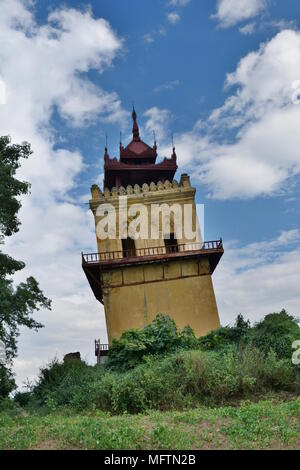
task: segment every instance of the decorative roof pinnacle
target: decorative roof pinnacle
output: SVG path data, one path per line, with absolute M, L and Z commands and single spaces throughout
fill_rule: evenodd
M 136 141 L 140 141 L 139 130 L 139 128 L 137 122 L 137 115 L 134 106 L 133 107 L 132 115 L 133 123 L 133 130 L 132 128 L 133 136 L 133 140 Z

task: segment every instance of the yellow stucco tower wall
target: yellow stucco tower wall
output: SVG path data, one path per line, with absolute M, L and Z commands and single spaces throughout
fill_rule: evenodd
M 109 342 L 120 337 L 123 332 L 129 329 L 142 328 L 153 320 L 157 314 L 165 314 L 173 318 L 177 326 L 181 329 L 188 325 L 193 329 L 197 337 L 204 335 L 220 326 L 216 301 L 211 276 L 209 261 L 207 257 L 191 258 L 183 256 L 179 259 L 166 259 L 162 257 L 161 261 L 150 263 L 141 263 L 129 266 L 118 266 L 102 270 L 100 282 L 101 282 Z M 191 187 L 188 175 L 183 174 L 179 184 L 175 181 L 155 184 L 131 187 L 100 191 L 97 186 L 92 186 L 92 198 L 89 203 L 95 218 L 96 233 L 98 224 L 102 217 L 97 215 L 97 208 L 99 204 L 108 203 L 114 207 L 117 215 L 117 239 L 102 240 L 97 236 L 98 253 L 102 254 L 114 252 L 119 253 L 122 257 L 122 240 L 118 238 L 120 229 L 119 224 L 119 212 L 123 210 L 120 204 L 120 196 L 126 196 L 128 212 L 132 205 L 142 203 L 148 208 L 148 217 L 151 213 L 150 204 L 180 204 L 184 215 L 184 204 L 192 204 L 193 227 L 197 234 L 195 241 L 201 241 L 201 235 L 197 218 L 195 203 L 195 188 Z M 135 240 L 135 248 L 137 256 L 142 255 L 144 249 L 153 248 L 153 253 L 157 253 L 157 247 L 163 247 L 165 242 L 162 223 L 159 227 L 159 239 L 141 239 Z M 170 219 L 172 224 L 179 247 L 193 245 L 194 240 L 185 239 L 184 234 L 177 234 L 174 220 Z

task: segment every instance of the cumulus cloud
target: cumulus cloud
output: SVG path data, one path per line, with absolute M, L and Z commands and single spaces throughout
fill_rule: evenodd
M 180 15 L 176 12 L 170 12 L 167 16 L 167 18 L 169 22 L 170 23 L 174 25 L 175 24 L 179 22 L 180 20 Z
M 230 324 L 238 313 L 242 313 L 253 322 L 260 320 L 266 313 L 277 312 L 284 308 L 296 316 L 300 317 L 300 299 L 298 293 L 298 275 L 300 268 L 300 230 L 289 230 L 282 233 L 272 240 L 253 243 L 242 246 L 237 242 L 230 242 L 225 245 L 225 253 L 221 261 L 223 269 L 217 269 L 214 275 L 214 284 L 222 325 Z
M 32 357 L 38 358 L 38 362 L 45 360 L 56 353 L 63 354 L 75 348 L 92 357 L 94 334 L 105 340 L 105 331 L 103 309 L 93 297 L 81 268 L 80 249 L 94 250 L 95 242 L 91 217 L 86 206 L 73 204 L 68 192 L 76 188 L 76 179 L 86 164 L 79 150 L 71 151 L 60 146 L 51 125 L 54 109 L 71 126 L 83 126 L 95 119 L 114 122 L 122 118 L 125 113 L 116 92 L 107 92 L 89 81 L 87 72 L 93 68 L 101 75 L 110 66 L 122 47 L 122 41 L 103 18 L 94 18 L 90 10 L 81 11 L 65 7 L 54 10 L 43 25 L 36 22 L 33 2 L 24 0 L 0 0 L 0 74 L 2 91 L 5 87 L 5 103 L 0 106 L 1 135 L 10 134 L 14 142 L 29 141 L 35 154 L 21 165 L 19 176 L 32 184 L 31 195 L 24 198 L 20 216 L 22 224 L 20 232 L 6 241 L 6 250 L 15 257 L 25 261 L 26 269 L 15 278 L 18 282 L 31 273 L 38 279 L 46 295 L 53 299 L 53 312 L 38 312 L 37 317 L 46 327 L 37 334 L 25 330 L 20 339 L 20 353 L 15 366 L 20 373 L 19 380 L 28 372 L 36 372 L 36 364 L 31 363 Z
M 233 89 L 234 93 L 229 96 L 222 107 L 214 110 L 206 121 L 198 121 L 190 132 L 175 135 L 177 152 L 180 166 L 189 167 L 194 176 L 207 186 L 212 197 L 221 199 L 238 198 L 250 198 L 266 195 L 275 195 L 290 188 L 292 180 L 300 174 L 300 135 L 298 131 L 300 119 L 300 106 L 298 106 L 300 67 L 300 33 L 293 30 L 284 30 L 253 52 L 241 59 L 235 71 L 227 75 L 225 86 L 228 90 Z
M 5 82 L 0 78 L 0 105 L 2 105 L 6 103 L 6 89 Z
M 217 10 L 213 17 L 214 19 L 218 20 L 221 27 L 226 28 L 233 26 L 239 22 L 253 18 L 263 11 L 267 5 L 267 0 L 218 0 L 217 5 Z
M 156 93 L 172 90 L 177 87 L 179 86 L 180 82 L 179 80 L 172 80 L 164 83 L 155 87 L 153 91 Z
M 240 33 L 246 35 L 254 34 L 252 33 L 254 32 L 256 27 L 256 23 L 254 22 L 252 22 L 247 24 L 242 27 L 239 28 Z
M 154 131 L 158 139 L 162 139 L 166 138 L 167 128 L 170 118 L 170 113 L 168 110 L 159 108 L 155 106 L 145 111 L 144 116 L 146 119 L 145 125 L 145 129 L 148 134 L 152 133 Z
M 144 35 L 144 38 L 145 42 L 149 43 L 150 44 L 154 42 L 155 40 L 152 34 L 148 33 Z
M 174 6 L 183 7 L 187 5 L 192 0 L 170 0 L 170 5 Z

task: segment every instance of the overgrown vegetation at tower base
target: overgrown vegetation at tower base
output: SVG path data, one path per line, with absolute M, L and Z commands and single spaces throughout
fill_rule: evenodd
M 300 448 L 300 366 L 292 363 L 292 342 L 300 338 L 300 329 L 296 320 L 285 311 L 265 316 L 264 320 L 252 327 L 239 315 L 233 327 L 224 327 L 197 340 L 189 327 L 180 332 L 170 317 L 158 316 L 153 323 L 143 330 L 127 332 L 111 347 L 109 364 L 100 366 L 89 366 L 84 361 L 68 359 L 61 363 L 55 360 L 42 370 L 36 383 L 26 392 L 0 402 L 0 448 L 82 448 L 125 449 L 246 448 Z
M 37 382 L 27 394 L 17 394 L 15 400 L 29 409 L 49 411 L 68 406 L 78 412 L 95 409 L 116 414 L 127 413 L 139 413 L 151 410 L 180 410 L 205 405 L 215 406 L 276 392 L 287 392 L 297 395 L 300 391 L 300 367 L 293 364 L 291 360 L 293 341 L 300 338 L 300 328 L 293 317 L 284 311 L 266 316 L 264 320 L 253 327 L 239 315 L 233 328 L 223 328 L 197 340 L 190 329 L 185 328 L 181 333 L 169 317 L 158 316 L 152 324 L 139 331 L 125 332 L 119 341 L 114 342 L 110 352 L 110 360 L 106 366 L 89 366 L 82 361 L 70 360 L 60 363 L 55 360 L 47 367 L 42 369 Z
M 127 372 L 122 373 L 106 370 L 100 367 L 91 367 L 76 361 L 64 364 L 53 362 L 49 369 L 43 372 L 43 377 L 33 391 L 26 396 L 22 395 L 15 397 L 23 405 L 26 397 L 28 409 L 36 410 L 53 411 L 67 406 L 78 412 L 97 409 L 115 414 L 130 413 L 141 413 L 150 410 L 180 410 L 203 405 L 215 406 L 255 396 L 263 396 L 267 393 L 283 391 L 298 394 L 300 390 L 300 371 L 287 359 L 278 359 L 272 351 L 265 358 L 260 351 L 250 346 L 241 351 L 221 353 L 198 351 L 188 351 L 175 353 L 162 359 L 149 358 L 142 364 Z

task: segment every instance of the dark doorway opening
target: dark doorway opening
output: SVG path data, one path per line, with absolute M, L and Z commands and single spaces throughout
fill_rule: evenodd
M 166 252 L 169 253 L 178 252 L 178 242 L 174 234 L 175 233 L 170 233 L 170 234 L 169 238 L 164 238 L 165 245 L 166 249 Z
M 135 257 L 136 255 L 135 245 L 135 241 L 131 238 L 126 238 L 128 239 L 122 239 L 122 245 L 123 257 Z

